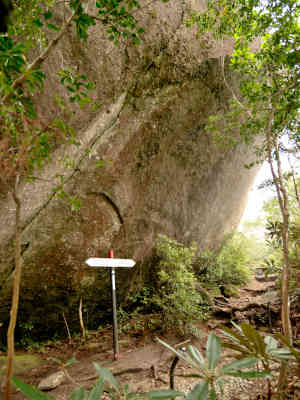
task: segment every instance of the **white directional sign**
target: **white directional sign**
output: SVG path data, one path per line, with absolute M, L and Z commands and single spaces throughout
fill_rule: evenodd
M 115 268 L 121 267 L 130 268 L 135 265 L 135 261 L 130 259 L 118 259 L 114 258 L 114 254 L 112 250 L 109 253 L 110 258 L 90 258 L 86 260 L 86 264 L 91 267 L 106 267 L 110 268 L 111 280 L 112 297 L 113 313 L 113 333 L 114 355 L 114 359 L 117 360 L 119 352 L 118 337 L 117 311 L 116 296 L 116 290 L 115 277 L 116 273 Z
M 128 259 L 107 258 L 90 258 L 86 260 L 86 264 L 87 264 L 91 267 L 108 267 L 112 268 L 123 267 L 130 268 L 134 266 L 135 265 L 135 261 Z

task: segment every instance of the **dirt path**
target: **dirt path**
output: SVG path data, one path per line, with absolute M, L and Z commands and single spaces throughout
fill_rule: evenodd
M 97 363 L 102 367 L 109 368 L 114 374 L 120 385 L 128 384 L 132 392 L 144 392 L 160 388 L 169 389 L 169 369 L 174 356 L 151 337 L 141 338 L 131 337 L 120 333 L 120 358 L 116 361 L 112 361 L 112 334 L 109 330 L 100 332 L 91 332 L 89 340 L 84 343 L 62 343 L 58 346 L 49 346 L 45 348 L 45 353 L 41 355 L 44 360 L 42 366 L 29 372 L 22 378 L 25 382 L 36 385 L 44 378 L 61 369 L 59 365 L 53 361 L 52 357 L 60 358 L 64 362 L 73 356 L 78 361 L 67 368 L 67 375 L 59 386 L 49 393 L 58 400 L 70 400 L 70 393 L 78 386 L 89 388 L 97 381 L 97 375 L 93 363 Z M 239 298 L 224 299 L 218 302 L 219 312 L 229 313 L 244 319 L 249 319 L 249 311 L 254 303 L 256 311 L 265 304 L 265 293 L 274 289 L 274 282 L 260 282 L 254 279 L 246 287 L 241 290 Z M 264 390 L 265 383 L 257 381 L 250 382 L 239 379 L 231 379 L 227 385 L 222 400 L 250 400 L 259 399 L 258 394 Z M 209 332 L 217 329 L 218 318 L 198 325 L 200 338 L 190 341 L 201 350 L 205 350 L 206 339 Z M 175 375 L 175 389 L 187 392 L 192 388 L 196 381 L 183 378 Z M 189 367 L 180 362 L 176 368 L 176 374 L 180 375 L 190 373 Z M 167 342 L 173 345 L 177 345 L 183 340 L 172 336 L 162 338 Z M 226 349 L 223 353 L 223 363 L 233 358 Z M 18 400 L 25 399 L 21 393 L 15 392 L 13 398 Z M 246 318 L 242 312 L 246 312 Z

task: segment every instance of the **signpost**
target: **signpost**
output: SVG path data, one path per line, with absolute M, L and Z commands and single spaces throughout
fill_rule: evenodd
M 119 353 L 118 338 L 117 312 L 116 299 L 116 295 L 115 272 L 115 268 L 121 267 L 130 268 L 135 265 L 135 261 L 128 259 L 115 259 L 112 249 L 109 253 L 109 258 L 90 258 L 85 262 L 91 267 L 106 267 L 111 268 L 111 288 L 113 311 L 113 337 L 114 359 L 117 360 Z

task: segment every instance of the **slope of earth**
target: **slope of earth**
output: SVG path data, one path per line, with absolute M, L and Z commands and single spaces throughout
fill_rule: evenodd
M 238 297 L 232 297 L 228 298 L 224 297 L 217 298 L 215 301 L 215 314 L 217 317 L 217 323 L 220 318 L 224 318 L 224 323 L 234 320 L 240 322 L 244 321 L 252 323 L 255 325 L 267 325 L 270 331 L 279 326 L 278 316 L 280 312 L 280 299 L 278 296 L 278 290 L 276 290 L 275 277 L 274 275 L 267 279 L 261 276 L 258 276 L 253 278 L 247 285 L 239 291 Z M 212 328 L 212 323 L 209 324 Z

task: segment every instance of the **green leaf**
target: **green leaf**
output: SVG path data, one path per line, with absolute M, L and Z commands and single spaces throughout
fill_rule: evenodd
M 45 20 L 47 20 L 53 17 L 51 16 L 53 15 L 52 12 L 48 11 L 47 11 L 43 13 L 43 16 Z
M 266 351 L 269 352 L 271 350 L 278 348 L 278 341 L 271 336 L 268 336 L 264 338 L 264 343 L 265 341 L 267 348 L 266 346 Z
M 206 354 L 208 362 L 208 368 L 211 369 L 217 368 L 216 367 L 219 361 L 221 352 L 221 342 L 219 338 L 215 334 L 211 333 L 208 337 L 206 347 Z
M 197 363 L 195 363 L 193 359 L 190 356 L 186 355 L 182 352 L 178 351 L 170 345 L 166 343 L 157 337 L 156 340 L 166 347 L 167 348 L 181 359 L 192 365 L 197 369 L 198 367 Z
M 230 371 L 238 369 L 249 368 L 253 367 L 258 361 L 258 359 L 254 357 L 247 357 L 230 363 L 225 366 L 219 371 L 221 374 L 225 374 Z
M 275 335 L 280 341 L 281 339 L 282 343 L 286 345 L 294 356 L 298 361 L 299 363 L 300 361 L 300 351 L 295 348 L 295 347 L 290 344 L 287 338 L 280 333 L 275 334 Z
M 242 323 L 241 326 L 243 332 L 250 342 L 252 342 L 256 349 L 258 354 L 265 356 L 266 345 L 262 337 L 258 331 L 256 330 L 250 325 L 246 323 Z
M 135 399 L 140 398 L 142 397 L 140 393 L 136 393 L 132 392 L 133 393 L 128 393 L 126 397 L 126 399 Z
M 34 18 L 32 22 L 33 22 L 33 24 L 37 26 L 39 28 L 41 28 L 43 25 L 42 21 L 38 18 Z
M 270 356 L 280 361 L 285 360 L 296 360 L 296 358 L 289 349 L 282 348 L 280 349 L 275 349 L 270 351 Z
M 242 330 L 240 326 L 233 321 L 231 321 L 231 323 L 241 334 L 242 332 Z
M 223 393 L 223 387 L 226 382 L 221 378 L 219 377 L 216 381 L 216 383 L 218 386 L 221 393 L 222 395 Z
M 217 395 L 215 390 L 214 387 L 212 387 L 209 392 L 209 400 L 215 400 L 217 399 Z
M 246 346 L 244 347 L 247 349 L 251 349 L 251 344 L 246 339 L 244 335 L 237 332 L 232 329 L 222 326 L 222 332 L 225 337 L 231 341 L 240 345 Z
M 179 376 L 182 376 L 180 377 L 189 378 L 197 378 L 204 379 L 204 375 L 196 374 L 184 374 Z
M 109 383 L 118 391 L 119 391 L 118 383 L 117 382 L 110 370 L 101 367 L 96 363 L 94 362 L 93 364 L 100 377 L 105 381 Z
M 184 393 L 169 389 L 165 389 L 167 390 L 155 390 L 147 393 L 143 393 L 142 392 L 141 397 L 144 397 L 155 400 L 160 400 L 171 399 L 177 397 L 184 397 Z
M 25 395 L 32 400 L 54 400 L 56 399 L 52 396 L 48 395 L 44 393 L 37 388 L 27 384 L 17 378 L 14 377 L 10 379 L 16 387 Z
M 86 393 L 86 390 L 82 387 L 78 387 L 80 388 L 76 388 L 72 393 L 71 396 L 71 400 L 84 400 L 86 396 L 85 397 Z
M 96 384 L 93 388 L 89 394 L 88 399 L 86 400 L 99 400 L 101 397 L 103 393 L 104 389 L 104 381 L 102 377 L 99 377 L 99 378 Z
M 188 346 L 188 351 L 193 358 L 198 362 L 199 362 L 201 366 L 204 366 L 205 364 L 205 360 L 201 353 L 199 349 L 191 345 Z
M 267 378 L 272 378 L 272 376 L 271 371 L 238 371 L 236 372 L 229 372 L 225 375 L 236 377 L 239 377 L 243 379 L 248 379 Z
M 244 347 L 234 343 L 231 343 L 223 342 L 222 345 L 227 348 L 229 348 L 236 351 L 240 352 L 245 357 L 253 353 L 249 351 L 250 350 L 244 348 Z
M 47 27 L 50 29 L 58 32 L 59 30 L 60 32 L 60 27 L 57 26 L 53 24 L 49 23 L 48 22 Z
M 207 381 L 202 381 L 193 388 L 191 392 L 189 392 L 185 400 L 206 400 L 207 398 L 208 393 L 209 385 Z

